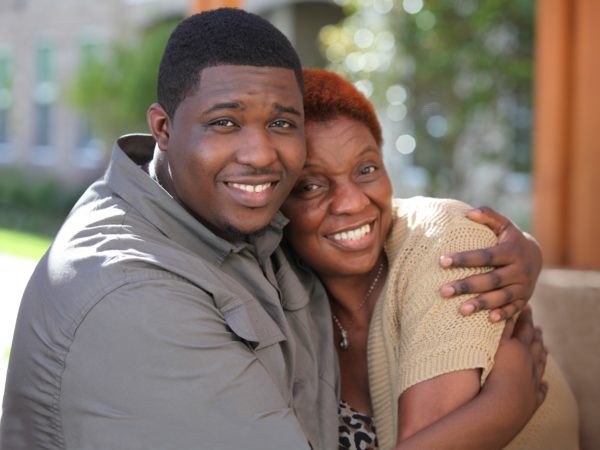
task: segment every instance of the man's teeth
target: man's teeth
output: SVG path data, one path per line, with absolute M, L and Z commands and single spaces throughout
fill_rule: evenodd
M 245 191 L 251 193 L 259 193 L 270 187 L 272 183 L 268 183 L 257 185 L 252 185 L 235 183 L 231 183 L 231 186 L 237 189 Z
M 367 224 L 359 228 L 334 234 L 330 236 L 333 240 L 345 240 L 343 241 L 352 240 L 357 240 L 362 238 L 369 233 L 370 229 L 370 225 Z

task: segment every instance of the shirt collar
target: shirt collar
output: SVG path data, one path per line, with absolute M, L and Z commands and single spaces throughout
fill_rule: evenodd
M 151 135 L 131 134 L 118 139 L 114 147 L 110 163 L 105 176 L 106 181 L 115 193 L 121 197 L 166 236 L 195 253 L 202 254 L 204 258 L 217 265 L 221 265 L 228 256 L 239 252 L 246 248 L 252 247 L 261 262 L 270 257 L 280 243 L 283 233 L 283 227 L 289 222 L 279 211 L 265 230 L 255 235 L 247 242 L 230 242 L 216 235 L 195 218 L 152 178 L 144 168 L 153 158 L 155 142 Z

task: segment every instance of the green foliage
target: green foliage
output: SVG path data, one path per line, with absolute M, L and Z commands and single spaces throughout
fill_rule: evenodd
M 70 89 L 70 98 L 72 103 L 87 115 L 95 132 L 109 142 L 121 134 L 135 132 L 147 132 L 146 111 L 149 105 L 156 101 L 156 84 L 159 62 L 169 35 L 181 18 L 177 18 L 156 24 L 145 30 L 136 40 L 121 40 L 114 43 L 106 54 L 89 59 L 80 69 Z
M 81 189 L 72 189 L 64 187 L 60 182 L 53 178 L 47 177 L 40 177 L 34 178 L 18 171 L 14 169 L 9 170 L 4 170 L 0 171 L 0 206 L 5 207 L 15 207 L 35 209 L 41 211 L 51 212 L 55 211 L 60 213 L 69 211 L 81 193 Z
M 471 166 L 484 161 L 500 164 L 512 171 L 530 171 L 530 153 L 532 68 L 534 2 L 530 0 L 507 2 L 499 0 L 425 0 L 421 9 L 406 12 L 419 1 L 363 0 L 339 0 L 347 14 L 342 22 L 321 32 L 322 49 L 330 62 L 330 67 L 357 82 L 383 113 L 391 107 L 405 107 L 407 113 L 404 119 L 392 121 L 396 135 L 409 134 L 416 139 L 416 150 L 409 156 L 412 164 L 426 168 L 430 178 L 429 194 L 440 195 L 456 194 L 463 187 Z M 389 101 L 389 86 L 401 86 L 408 95 L 400 102 Z M 432 119 L 441 121 L 446 128 L 437 133 L 431 131 Z
M 0 216 L 0 228 L 4 228 L 32 232 L 48 236 L 53 236 L 72 207 L 82 193 L 82 188 L 77 189 L 65 187 L 53 178 L 39 177 L 35 178 L 12 169 L 0 171 Z

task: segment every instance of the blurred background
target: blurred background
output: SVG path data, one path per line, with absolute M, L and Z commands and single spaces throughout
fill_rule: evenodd
M 242 7 L 268 19 L 290 38 L 306 66 L 326 67 L 347 76 L 376 106 L 384 131 L 384 156 L 397 196 L 425 195 L 458 198 L 475 205 L 490 205 L 536 236 L 543 248 L 547 267 L 540 280 L 545 297 L 591 299 L 591 304 L 570 303 L 572 309 L 584 310 L 584 321 L 592 307 L 600 321 L 600 141 L 600 46 L 594 29 L 600 21 L 600 2 L 593 0 L 325 0 L 319 1 L 259 0 L 0 0 L 0 278 L 3 282 L 0 304 L 0 385 L 2 391 L 11 337 L 21 292 L 37 260 L 43 254 L 78 195 L 105 169 L 115 138 L 124 133 L 146 132 L 145 111 L 154 98 L 158 63 L 168 35 L 178 21 L 190 13 L 222 6 Z M 578 327 L 599 345 L 598 332 L 579 323 Z

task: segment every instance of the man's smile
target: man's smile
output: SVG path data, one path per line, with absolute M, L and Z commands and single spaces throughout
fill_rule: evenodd
M 240 182 L 226 181 L 224 184 L 228 191 L 231 198 L 237 203 L 242 206 L 250 208 L 261 208 L 269 205 L 272 200 L 275 189 L 279 182 L 278 181 L 258 182 Z
M 230 186 L 236 189 L 251 193 L 259 193 L 271 187 L 275 183 L 269 182 L 270 183 L 265 183 L 257 185 L 250 184 L 232 183 L 226 183 Z

